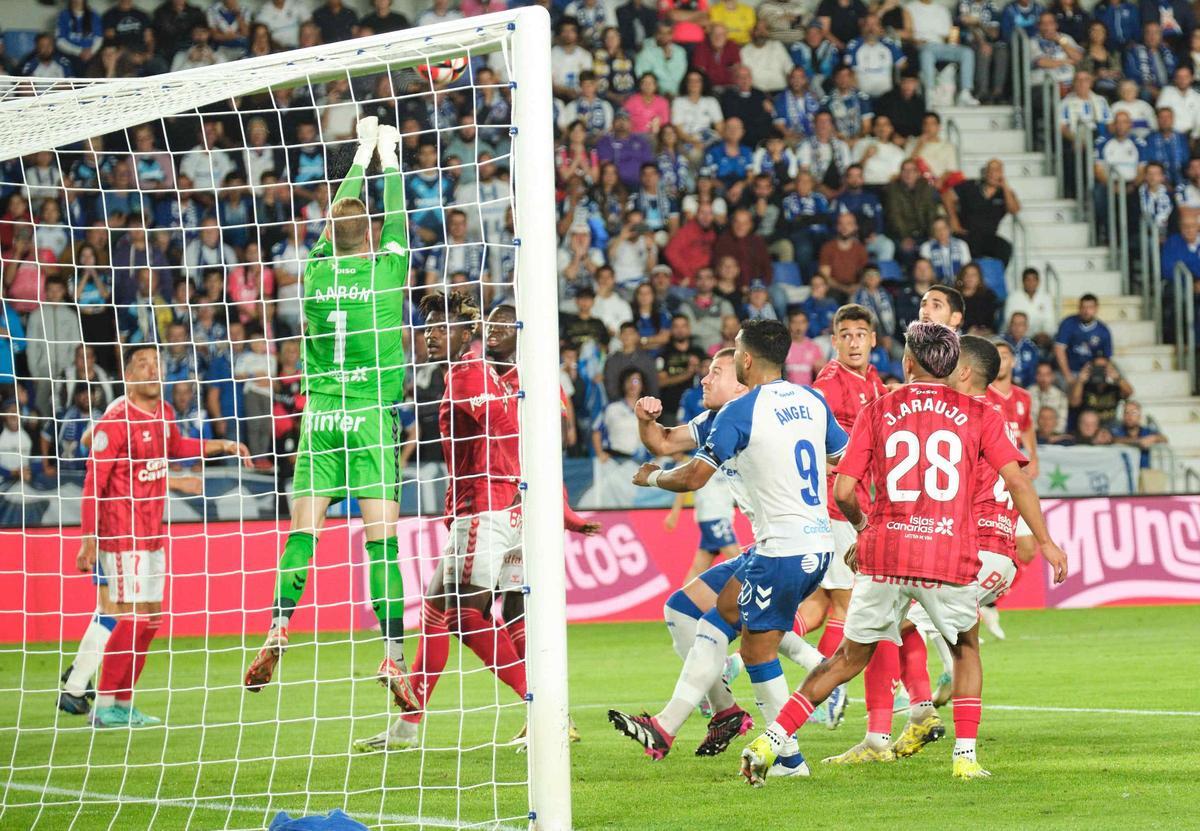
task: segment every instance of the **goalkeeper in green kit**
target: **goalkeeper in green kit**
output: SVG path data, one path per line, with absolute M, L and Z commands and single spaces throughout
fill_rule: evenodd
M 388 649 L 379 671 L 379 680 L 388 687 L 397 705 L 406 711 L 418 709 L 417 700 L 405 678 L 403 647 L 403 594 L 395 529 L 399 516 L 399 417 L 394 405 L 402 399 L 404 376 L 402 337 L 404 289 L 409 267 L 403 180 L 398 160 L 399 131 L 370 117 L 357 121 L 358 148 L 352 164 L 331 205 L 326 228 L 311 251 L 303 273 L 304 381 L 308 398 L 302 419 L 293 486 L 294 495 L 290 531 L 279 562 L 271 625 L 265 643 L 244 675 L 245 689 L 255 693 L 269 682 L 288 643 L 288 623 L 306 588 L 311 560 L 330 504 L 352 497 L 358 499 L 365 531 L 371 601 Z M 384 216 L 380 251 L 371 253 L 371 219 L 361 198 L 364 173 L 377 149 L 384 178 Z

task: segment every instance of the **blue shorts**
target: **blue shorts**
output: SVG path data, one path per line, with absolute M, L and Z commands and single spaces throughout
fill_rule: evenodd
M 757 554 L 752 547 L 747 553 L 741 575 L 742 589 L 738 598 L 740 618 L 745 629 L 756 632 L 791 630 L 797 608 L 820 584 L 832 558 L 832 553 L 773 557 Z
M 100 557 L 97 555 L 92 577 L 93 584 L 99 586 L 107 586 L 108 584 L 107 578 L 103 571 L 100 561 Z
M 729 580 L 744 563 L 747 558 L 747 554 L 742 554 L 735 558 L 726 560 L 702 572 L 697 578 L 714 591 L 718 595 Z
M 734 533 L 732 522 L 727 519 L 705 521 L 698 523 L 700 531 L 700 549 L 715 554 L 725 547 L 737 545 L 737 539 Z

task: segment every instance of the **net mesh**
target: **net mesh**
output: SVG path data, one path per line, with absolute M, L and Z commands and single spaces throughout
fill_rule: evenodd
M 434 325 L 416 305 L 430 291 L 462 293 L 484 310 L 520 302 L 513 279 L 517 251 L 512 214 L 511 103 L 515 90 L 510 23 L 375 38 L 134 81 L 0 79 L 0 191 L 6 200 L 0 228 L 4 280 L 0 380 L 4 426 L 0 441 L 0 693 L 11 703 L 0 711 L 0 824 L 8 827 L 263 828 L 280 809 L 302 815 L 339 808 L 373 827 L 505 827 L 523 825 L 529 809 L 527 764 L 514 738 L 525 722 L 525 702 L 449 633 L 449 662 L 408 749 L 357 753 L 352 744 L 394 726 L 399 712 L 375 672 L 387 649 L 373 607 L 367 535 L 356 500 L 334 502 L 320 538 L 305 592 L 290 622 L 290 646 L 269 685 L 253 696 L 243 689 L 243 673 L 272 621 L 276 568 L 295 508 L 292 484 L 305 416 L 305 265 L 328 220 L 332 196 L 351 167 L 357 119 L 370 115 L 400 130 L 409 264 L 402 329 L 376 334 L 403 342 L 404 402 L 386 411 L 398 434 L 400 520 L 394 524 L 405 598 L 406 657 L 415 660 L 424 589 L 432 583 L 435 608 L 457 605 L 438 565 L 452 529 L 443 495 L 451 482 L 442 441 L 476 443 L 488 469 L 516 438 L 484 419 L 487 441 L 442 433 L 438 423 L 449 363 L 431 358 L 425 334 Z M 96 676 L 68 678 L 73 663 L 103 647 L 92 634 L 112 622 L 94 578 L 77 568 L 83 486 L 99 419 L 123 395 L 123 350 L 143 342 L 159 352 L 162 399 L 174 406 L 178 435 L 246 443 L 251 467 L 221 457 L 128 465 L 128 476 L 167 477 L 164 621 L 133 695 L 134 706 L 163 724 L 139 729 L 93 729 L 86 717 L 55 710 L 56 695 Z M 520 639 L 520 577 L 478 634 L 485 654 Z M 363 187 L 373 253 L 381 253 L 385 176 L 372 161 Z M 514 552 L 494 550 L 504 535 L 477 534 L 469 516 L 465 545 L 481 573 Z M 471 346 L 478 353 L 520 324 L 508 318 L 479 328 Z M 514 412 L 519 391 L 514 380 L 495 386 L 493 398 Z M 468 58 L 462 77 L 443 84 L 449 56 Z M 511 354 L 487 370 L 502 374 L 520 359 Z

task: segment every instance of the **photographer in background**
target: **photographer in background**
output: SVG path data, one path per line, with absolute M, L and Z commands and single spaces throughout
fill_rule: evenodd
M 1089 409 L 1096 411 L 1102 425 L 1107 425 L 1114 421 L 1121 401 L 1132 396 L 1133 388 L 1107 356 L 1097 355 L 1077 373 L 1071 385 L 1069 395 L 1069 403 L 1072 410 Z

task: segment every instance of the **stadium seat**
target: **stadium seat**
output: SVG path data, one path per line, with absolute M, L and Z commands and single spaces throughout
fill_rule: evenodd
M 12 29 L 3 32 L 3 41 L 5 52 L 12 60 L 19 62 L 25 59 L 34 49 L 38 32 L 34 30 Z
M 773 282 L 779 284 L 799 286 L 803 285 L 798 264 L 794 262 L 773 262 Z
M 882 260 L 877 265 L 883 282 L 899 282 L 903 280 L 903 272 L 899 263 L 893 260 Z
M 1004 263 L 996 258 L 985 257 L 975 260 L 982 273 L 984 283 L 994 292 L 1001 303 L 1005 302 L 1007 295 L 1007 286 Z

